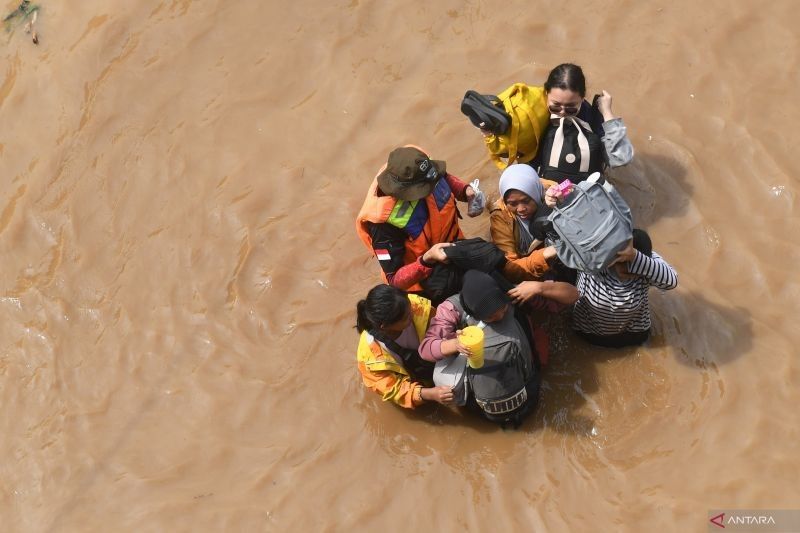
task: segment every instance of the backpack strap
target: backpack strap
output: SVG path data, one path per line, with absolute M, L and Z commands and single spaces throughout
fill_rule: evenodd
M 579 250 L 567 236 L 565 236 L 559 225 L 554 223 L 553 227 L 560 238 L 555 244 L 556 249 L 563 248 L 569 249 L 572 255 L 578 263 L 579 270 L 585 270 L 587 267 L 586 262 L 581 250 Z M 557 204 L 548 218 L 551 222 L 555 222 L 555 214 L 559 215 L 568 220 L 572 218 L 566 213 Z M 586 195 L 585 191 L 580 187 L 576 186 L 570 195 Z M 564 256 L 559 254 L 561 258 Z
M 503 103 L 507 113 L 512 116 L 511 130 L 509 134 L 508 151 L 508 163 L 512 164 L 516 159 L 518 151 L 518 144 L 520 124 L 519 119 L 514 120 L 515 113 L 513 104 L 511 100 L 513 95 L 503 102 Z
M 524 94 L 528 89 L 525 84 L 516 83 L 501 93 L 498 98 L 502 103 L 505 110 L 511 119 L 511 127 L 508 132 L 508 141 L 507 145 L 508 159 L 508 165 L 513 164 L 517 158 L 519 147 L 519 138 L 521 123 L 521 118 L 518 110 L 527 108 L 525 100 L 526 95 Z M 528 113 L 532 125 L 536 123 Z
M 600 186 L 608 199 L 612 207 L 619 217 L 629 222 L 631 231 L 633 230 L 632 217 L 629 206 L 626 204 L 614 187 L 601 173 L 595 172 L 585 181 L 589 182 L 593 182 Z M 621 200 L 624 205 L 619 205 Z
M 523 83 L 516 83 L 497 97 L 501 100 L 507 113 L 512 119 L 512 126 L 509 132 L 508 151 L 508 165 L 512 164 L 516 161 L 519 150 L 519 137 L 523 116 L 528 119 L 531 128 L 533 128 L 535 137 L 538 144 L 542 136 L 543 126 L 534 108 L 537 96 L 532 93 L 536 90 Z M 542 114 L 541 120 L 546 118 L 546 106 L 543 102 L 539 110 Z M 534 158 L 536 154 L 524 154 L 524 161 L 527 162 Z M 506 96 L 505 101 L 502 97 Z
M 532 107 L 526 104 L 527 105 L 521 106 L 522 109 L 526 114 L 529 120 L 535 131 L 537 140 L 540 140 L 542 137 L 542 129 L 539 124 L 539 120 L 536 116 Z M 526 90 L 531 90 L 526 87 Z
M 401 358 L 404 366 L 414 379 L 432 382 L 433 376 L 434 363 L 422 359 L 417 350 L 401 347 L 395 340 L 391 339 L 381 332 L 374 330 L 370 330 L 369 334 L 382 343 L 390 350 Z
M 588 141 L 581 127 L 582 121 L 571 116 L 560 118 L 558 128 L 555 134 L 552 149 L 550 154 L 549 165 L 551 167 L 557 168 L 563 150 L 564 138 L 564 120 L 569 118 L 577 130 L 579 148 L 581 153 L 580 172 L 588 172 L 590 161 L 590 153 Z

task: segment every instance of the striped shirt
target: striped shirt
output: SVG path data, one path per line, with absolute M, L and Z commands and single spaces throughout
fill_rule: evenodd
M 677 285 L 677 275 L 674 269 L 655 252 L 649 257 L 637 251 L 634 259 L 630 264 L 628 269 L 631 274 L 639 274 L 635 279 L 619 280 L 610 268 L 597 273 L 579 272 L 577 280 L 577 287 L 581 296 L 575 304 L 573 315 L 573 328 L 583 332 L 598 335 L 612 335 L 624 332 L 639 332 L 649 330 L 651 323 L 648 295 L 648 290 L 651 285 L 664 290 L 674 289 Z

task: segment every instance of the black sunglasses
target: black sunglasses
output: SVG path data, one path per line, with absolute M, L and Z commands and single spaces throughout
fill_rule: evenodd
M 569 105 L 565 106 L 561 104 L 552 104 L 548 106 L 551 113 L 557 114 L 563 110 L 564 113 L 568 115 L 573 115 L 577 113 L 579 109 L 579 105 Z

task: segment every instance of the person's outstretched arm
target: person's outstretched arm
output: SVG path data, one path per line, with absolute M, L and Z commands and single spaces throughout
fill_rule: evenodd
M 452 174 L 447 173 L 444 177 L 448 183 L 456 199 L 463 202 L 469 202 L 475 194 L 474 190 L 471 186 Z
M 390 401 L 402 407 L 412 409 L 426 401 L 435 401 L 442 404 L 450 404 L 453 399 L 452 389 L 443 386 L 433 387 L 425 387 L 421 384 L 413 381 L 410 377 L 389 370 L 371 371 L 361 362 L 359 368 L 364 384 L 371 390 L 381 395 L 384 401 Z
M 525 303 L 537 297 L 552 301 L 565 306 L 570 305 L 577 301 L 580 296 L 576 287 L 568 283 L 564 282 L 547 281 L 543 282 L 535 281 L 526 281 L 509 290 L 508 294 L 512 299 L 515 304 L 520 304 Z
M 406 290 L 421 281 L 429 277 L 436 262 L 446 261 L 446 255 L 439 249 L 450 245 L 450 243 L 442 243 L 435 245 L 412 263 L 404 264 L 407 238 L 403 230 L 382 222 L 381 224 L 370 224 L 369 231 L 372 242 L 373 252 L 377 258 L 389 284 L 402 290 Z

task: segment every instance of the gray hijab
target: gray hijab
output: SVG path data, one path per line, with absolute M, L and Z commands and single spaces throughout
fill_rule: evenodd
M 502 174 L 499 183 L 500 192 L 504 200 L 507 192 L 511 190 L 518 190 L 532 198 L 537 205 L 537 213 L 540 212 L 543 204 L 544 190 L 538 175 L 532 167 L 526 164 L 515 164 L 507 167 Z M 516 245 L 518 253 L 523 256 L 528 254 L 528 250 L 534 239 L 529 229 L 529 224 L 532 220 L 524 221 L 515 215 L 516 221 L 519 227 L 519 237 Z
M 526 164 L 515 164 L 507 167 L 500 176 L 499 186 L 501 195 L 504 199 L 507 192 L 513 189 L 521 191 L 531 197 L 537 203 L 537 208 L 543 204 L 544 190 L 538 175 L 536 171 L 530 166 Z

